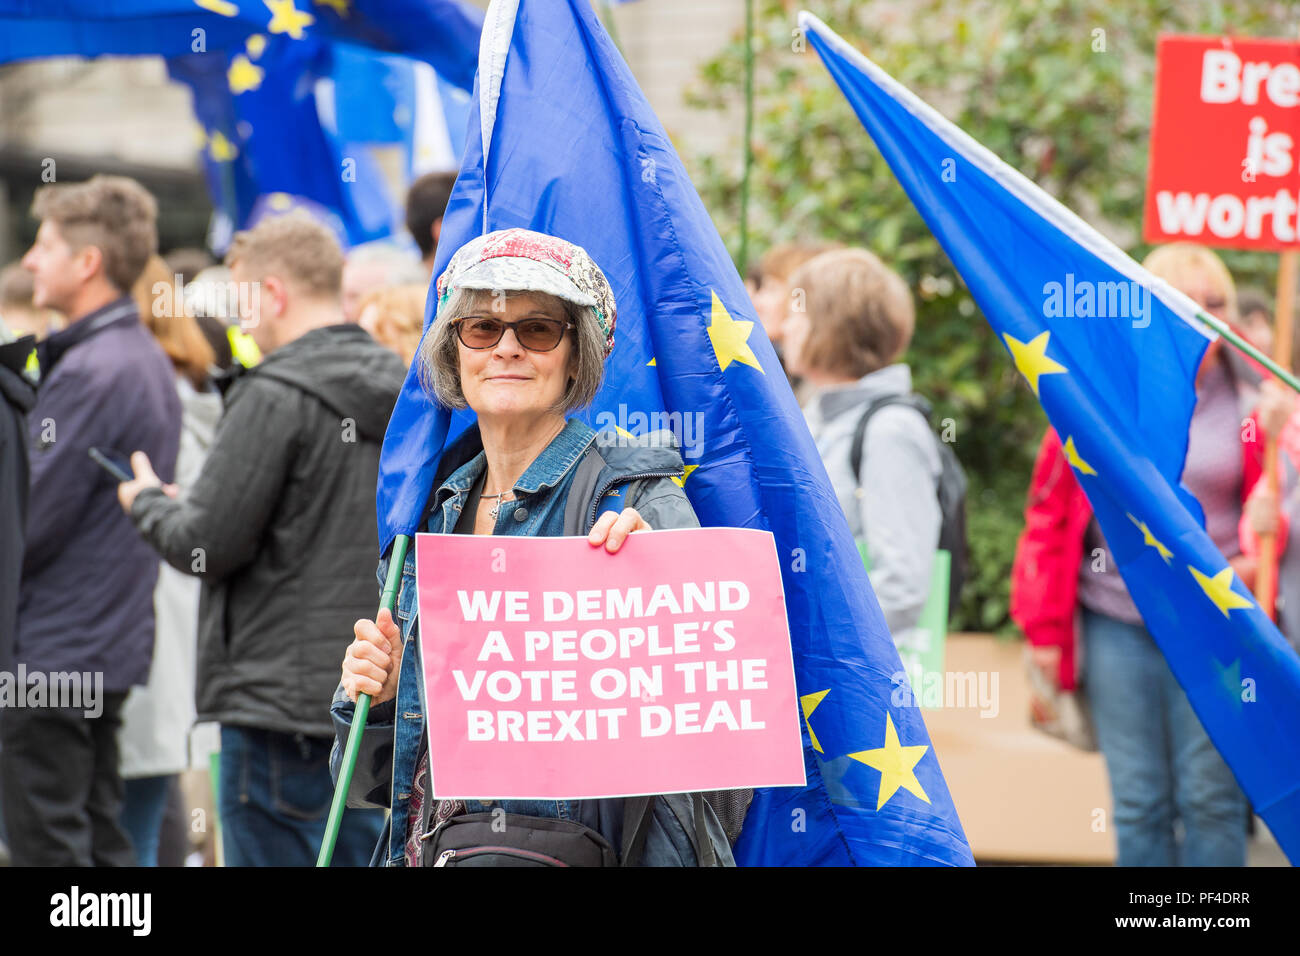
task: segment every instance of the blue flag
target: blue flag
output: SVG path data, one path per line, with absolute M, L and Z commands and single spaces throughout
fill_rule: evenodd
M 0 0 L 0 61 L 53 55 L 158 54 L 167 57 L 171 77 L 190 86 L 202 134 L 201 159 L 216 214 L 208 242 L 221 253 L 235 229 L 250 227 L 257 202 L 321 209 L 341 225 L 344 246 L 403 234 L 404 200 L 411 178 L 432 168 L 456 168 L 462 148 L 467 96 L 475 69 L 483 13 L 456 0 L 333 0 L 309 4 L 292 0 L 126 0 L 110 5 L 73 0 L 48 0 L 39 4 Z M 384 150 L 397 154 L 387 163 Z
M 1300 659 L 1253 599 L 1204 531 L 1201 507 L 1180 482 L 1196 396 L 1194 380 L 1208 341 L 1193 302 L 1145 270 L 1076 216 L 929 107 L 806 12 L 801 27 L 934 234 L 943 246 L 1056 428 L 1136 606 L 1215 745 L 1292 862 L 1300 862 Z
M 195 113 L 202 129 L 201 157 L 214 206 L 233 229 L 252 226 L 254 206 L 270 197 L 327 210 L 342 226 L 344 247 L 386 237 L 400 227 L 406 182 L 388 184 L 368 144 L 347 138 L 348 129 L 340 130 L 339 89 L 368 91 L 371 109 L 383 108 L 387 59 L 369 51 L 307 38 L 299 40 L 257 37 L 248 39 L 237 54 L 218 51 L 169 58 L 169 75 L 192 88 Z M 213 234 L 212 243 L 219 252 L 224 244 Z
M 0 62 L 55 55 L 155 54 L 167 57 L 220 50 L 237 51 L 251 34 L 292 39 L 345 40 L 379 51 L 404 54 L 428 62 L 452 84 L 466 90 L 472 86 L 483 13 L 462 0 L 112 0 L 0 0 Z
M 586 0 L 522 0 L 489 8 L 465 159 L 445 217 L 435 276 L 461 244 L 487 231 L 522 226 L 583 245 L 609 278 L 617 303 L 616 345 L 607 363 L 606 384 L 585 419 L 597 430 L 620 427 L 635 434 L 666 425 L 676 431 L 687 467 L 683 485 L 703 525 L 758 528 L 773 531 L 781 561 L 803 722 L 807 787 L 757 791 L 735 853 L 742 864 L 970 865 L 973 860 L 919 710 L 910 705 L 901 666 L 836 497 L 773 349 L 757 322 L 741 279 L 660 123 Z M 469 424 L 464 413 L 452 418 L 423 391 L 413 370 L 391 418 L 381 458 L 377 513 L 382 547 L 417 528 L 444 444 Z

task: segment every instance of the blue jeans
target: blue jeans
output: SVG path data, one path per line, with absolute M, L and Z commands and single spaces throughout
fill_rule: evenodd
M 1247 803 L 1234 777 L 1209 738 L 1158 647 L 1143 626 L 1130 624 L 1084 609 L 1085 691 L 1110 779 L 1120 866 L 1241 866 L 1245 864 Z M 1174 819 L 1181 820 L 1184 833 L 1180 844 L 1175 838 Z
M 332 740 L 251 728 L 223 725 L 221 731 L 219 806 L 225 866 L 314 866 L 322 841 L 334 790 L 328 764 Z M 385 811 L 348 809 L 344 813 L 332 861 L 333 866 L 367 866 L 385 822 Z
M 125 795 L 120 820 L 122 826 L 127 832 L 135 849 L 138 867 L 156 867 L 161 827 L 167 800 L 169 786 L 175 778 L 172 774 L 146 777 L 129 778 L 124 781 Z

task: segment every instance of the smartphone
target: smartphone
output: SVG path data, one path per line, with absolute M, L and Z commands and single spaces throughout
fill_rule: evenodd
M 128 458 L 119 452 L 91 447 L 88 452 L 91 458 L 114 478 L 118 483 L 130 481 L 134 479 L 133 471 Z

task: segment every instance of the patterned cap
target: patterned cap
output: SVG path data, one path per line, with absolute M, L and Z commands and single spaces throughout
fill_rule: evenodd
M 475 238 L 456 251 L 436 285 L 439 313 L 453 293 L 461 289 L 497 291 L 528 291 L 546 293 L 578 305 L 592 308 L 605 339 L 604 353 L 607 358 L 613 348 L 616 311 L 612 290 L 605 276 L 583 248 L 563 239 L 519 228 L 509 228 Z

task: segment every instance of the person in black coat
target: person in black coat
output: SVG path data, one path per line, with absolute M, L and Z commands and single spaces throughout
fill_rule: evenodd
M 201 473 L 179 498 L 154 475 L 146 455 L 132 456 L 136 479 L 119 486 L 119 501 L 148 543 L 173 567 L 201 578 L 196 704 L 199 720 L 220 722 L 222 743 L 219 806 L 227 865 L 313 865 L 320 845 L 333 790 L 327 761 L 334 731 L 328 709 L 355 620 L 374 613 L 373 570 L 378 538 L 374 500 L 381 441 L 406 372 L 402 361 L 356 325 L 344 323 L 340 303 L 342 253 L 329 230 L 305 217 L 284 215 L 237 235 L 228 257 L 240 294 L 242 319 L 265 357 L 258 365 L 237 375 L 224 393 L 225 410 Z M 334 858 L 336 865 L 365 865 L 383 822 L 382 811 L 347 811 Z
M 26 443 L 26 417 L 35 403 L 35 385 L 23 372 L 36 338 L 27 336 L 0 345 L 0 526 L 7 530 L 0 537 L 0 672 L 11 673 L 14 668 L 14 651 L 28 493 L 29 467 Z

